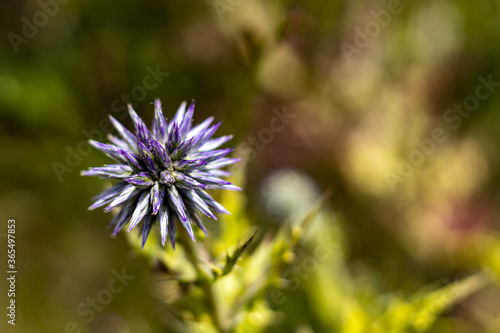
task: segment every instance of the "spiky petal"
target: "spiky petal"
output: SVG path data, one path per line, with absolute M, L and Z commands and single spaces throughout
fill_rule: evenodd
M 114 118 L 110 116 L 111 121 L 119 136 L 108 135 L 111 144 L 90 141 L 92 145 L 116 161 L 117 163 L 88 169 L 81 174 L 85 176 L 95 176 L 119 181 L 113 187 L 94 198 L 94 202 L 89 209 L 105 206 L 105 213 L 119 208 L 110 225 L 114 227 L 112 234 L 114 236 L 128 224 L 128 232 L 142 222 L 142 247 L 146 242 L 149 234 L 158 220 L 162 245 L 170 237 L 172 247 L 175 248 L 176 225 L 182 225 L 194 241 L 195 237 L 192 223 L 207 234 L 198 212 L 212 219 L 216 219 L 214 212 L 230 214 L 227 210 L 207 193 L 205 189 L 219 189 L 240 190 L 238 187 L 220 178 L 231 174 L 221 169 L 240 160 L 224 157 L 234 150 L 219 147 L 231 139 L 231 135 L 216 138 L 212 137 L 221 124 L 211 125 L 214 119 L 212 116 L 196 126 L 192 126 L 195 104 L 194 100 L 186 110 L 187 103 L 183 102 L 169 124 L 164 116 L 161 103 L 157 98 L 154 104 L 155 109 L 151 132 L 130 104 L 129 111 L 136 133 L 128 130 Z

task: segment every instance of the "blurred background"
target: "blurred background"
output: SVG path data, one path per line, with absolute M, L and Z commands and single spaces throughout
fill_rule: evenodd
M 111 131 L 106 115 L 111 114 L 131 128 L 125 106 L 129 101 L 148 124 L 153 119 L 153 98 L 161 98 L 165 115 L 170 119 L 182 100 L 196 99 L 195 123 L 211 115 L 223 123 L 217 134 L 235 134 L 232 144 L 247 161 L 242 181 L 244 200 L 237 202 L 251 228 L 270 235 L 283 224 L 294 224 L 329 187 L 332 191 L 324 206 L 328 216 L 319 222 L 341 234 L 344 278 L 361 286 L 352 297 L 366 310 L 376 301 L 412 295 L 423 287 L 441 287 L 487 268 L 500 271 L 499 205 L 500 159 L 497 153 L 500 136 L 500 44 L 500 1 L 357 1 L 268 1 L 260 0 L 161 1 L 157 0 L 109 2 L 69 0 L 1 1 L 0 90 L 1 249 L 6 252 L 7 219 L 16 219 L 17 305 L 16 327 L 8 326 L 2 313 L 1 332 L 178 332 L 158 299 L 150 262 L 132 250 L 123 234 L 112 240 L 106 227 L 111 216 L 98 211 L 87 211 L 92 197 L 104 189 L 103 181 L 80 177 L 80 170 L 110 162 L 86 143 L 89 138 L 105 141 L 105 134 Z M 294 290 L 286 290 L 286 302 L 270 309 L 281 316 L 266 327 L 268 332 L 335 332 L 329 316 L 344 304 L 327 286 L 339 278 L 326 261 Z M 430 327 L 431 332 L 500 332 L 500 290 L 493 282 L 455 303 Z M 76 309 L 107 286 L 111 278 L 124 268 L 134 279 L 88 322 Z M 7 305 L 5 278 L 0 280 L 2 308 Z M 321 298 L 336 300 L 333 304 L 317 301 Z

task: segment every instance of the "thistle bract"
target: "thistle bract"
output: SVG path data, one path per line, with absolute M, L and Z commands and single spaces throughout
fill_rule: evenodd
M 210 196 L 207 190 L 216 189 L 241 190 L 237 187 L 221 178 L 230 174 L 220 169 L 240 160 L 224 157 L 234 149 L 219 149 L 220 146 L 230 140 L 232 135 L 211 139 L 220 124 L 211 125 L 214 119 L 212 116 L 196 126 L 192 127 L 193 114 L 195 105 L 194 100 L 186 111 L 186 102 L 183 102 L 172 120 L 168 123 L 163 114 L 160 101 L 155 99 L 155 113 L 151 131 L 129 104 L 129 112 L 135 128 L 135 134 L 126 129 L 121 123 L 111 116 L 109 117 L 119 136 L 108 135 L 111 145 L 90 140 L 91 145 L 100 150 L 113 159 L 116 163 L 92 168 L 81 173 L 85 176 L 96 176 L 119 181 L 108 190 L 95 197 L 95 202 L 88 208 L 92 210 L 105 205 L 104 211 L 109 212 L 115 208 L 119 208 L 118 212 L 113 218 L 110 225 L 114 228 L 111 236 L 115 235 L 128 224 L 127 232 L 131 230 L 142 222 L 142 247 L 155 223 L 159 223 L 162 242 L 164 246 L 168 235 L 175 249 L 175 228 L 177 220 L 186 229 L 191 238 L 195 241 L 192 223 L 205 232 L 199 213 L 216 220 L 215 212 L 230 214 L 227 210 Z

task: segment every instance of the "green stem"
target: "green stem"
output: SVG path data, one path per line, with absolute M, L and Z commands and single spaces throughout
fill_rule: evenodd
M 211 283 L 211 279 L 203 269 L 199 262 L 198 257 L 194 243 L 189 237 L 187 233 L 183 228 L 179 228 L 179 232 L 187 258 L 195 269 L 197 276 L 197 281 L 199 281 L 206 297 L 206 301 L 210 316 L 214 325 L 220 333 L 224 333 L 227 331 L 222 327 L 220 312 L 213 291 Z

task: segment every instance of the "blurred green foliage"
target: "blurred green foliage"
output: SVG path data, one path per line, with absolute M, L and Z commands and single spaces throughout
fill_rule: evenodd
M 207 297 L 216 303 L 220 327 L 238 332 L 498 332 L 500 328 L 498 275 L 500 271 L 499 199 L 500 163 L 497 146 L 500 138 L 499 95 L 500 1 L 267 1 L 259 0 L 103 2 L 93 1 L 9 1 L 0 2 L 2 40 L 0 44 L 0 168 L 3 178 L 0 202 L 1 219 L 16 218 L 18 274 L 16 299 L 19 308 L 16 328 L 0 321 L 0 332 L 65 332 L 73 321 L 82 332 L 214 332 L 214 310 Z M 106 157 L 88 148 L 88 136 L 105 139 L 107 114 L 121 116 L 127 99 L 134 103 L 142 118 L 151 122 L 154 98 L 161 98 L 166 116 L 171 116 L 181 100 L 197 99 L 196 122 L 210 115 L 223 122 L 218 134 L 236 133 L 234 144 L 245 161 L 235 172 L 233 181 L 244 188 L 244 193 L 213 193 L 233 214 L 208 223 L 209 237 L 199 234 L 194 250 L 200 256 L 197 266 L 189 262 L 183 248 L 162 250 L 152 238 L 141 252 L 132 233 L 112 239 L 105 227 L 111 217 L 100 212 L 87 212 L 91 197 L 110 184 L 78 176 L 80 170 L 107 162 Z M 89 321 L 77 309 L 89 309 L 88 299 L 96 296 L 123 267 L 134 279 Z M 272 179 L 280 169 L 296 170 L 297 178 L 285 178 L 278 187 Z M 235 263 L 234 253 L 257 229 L 257 234 Z M 278 113 L 291 115 L 284 127 L 273 127 Z M 166 73 L 152 88 L 151 69 Z M 433 141 L 435 130 L 442 130 L 441 141 Z M 481 80 L 491 78 L 493 85 L 485 86 Z M 8 290 L 5 280 L 0 283 L 0 290 Z M 328 187 L 331 195 L 319 198 Z M 478 90 L 489 95 L 480 100 Z M 303 207 L 313 209 L 308 216 Z

